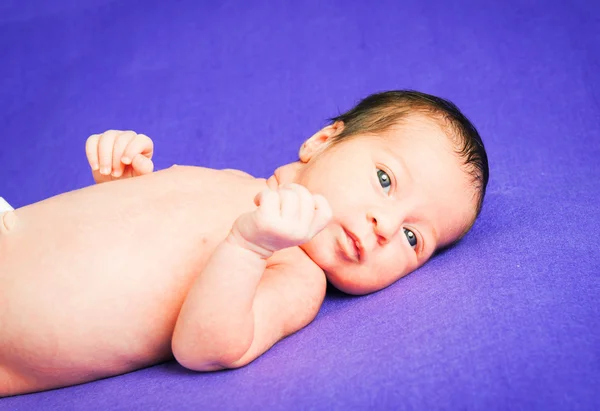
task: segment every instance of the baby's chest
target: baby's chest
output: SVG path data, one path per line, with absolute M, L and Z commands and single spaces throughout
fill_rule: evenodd
M 176 172 L 166 173 L 154 182 L 148 180 L 146 186 L 142 191 L 146 191 L 154 204 L 148 207 L 149 212 L 154 214 L 153 218 L 167 234 L 175 236 L 179 233 L 201 233 L 209 241 L 223 237 L 228 233 L 236 219 L 242 214 L 253 211 L 256 207 L 254 203 L 254 198 L 265 186 L 264 180 L 250 178 L 246 175 L 240 175 L 236 173 L 190 167 L 182 167 L 178 166 Z
M 148 246 L 154 247 L 155 255 L 168 254 L 184 261 L 190 258 L 197 262 L 198 258 L 205 260 L 219 243 L 225 238 L 240 215 L 255 210 L 254 197 L 266 186 L 263 180 L 237 175 L 233 173 L 190 167 L 177 167 L 178 170 L 170 170 L 157 174 L 154 178 L 141 181 L 138 189 L 141 197 L 146 199 L 145 204 L 137 204 L 143 217 L 136 222 L 135 227 L 139 232 L 134 236 L 148 242 Z

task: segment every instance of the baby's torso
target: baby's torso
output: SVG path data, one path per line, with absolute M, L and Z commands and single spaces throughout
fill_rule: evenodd
M 179 166 L 141 177 L 93 186 L 60 195 L 16 210 L 15 226 L 8 232 L 0 235 L 0 302 L 4 307 L 0 316 L 0 362 L 12 362 L 1 353 L 13 352 L 13 359 L 37 356 L 42 368 L 63 369 L 71 364 L 75 373 L 84 365 L 88 370 L 109 371 L 127 371 L 170 356 L 170 336 L 187 291 L 218 243 L 225 238 L 237 216 L 254 208 L 253 197 L 266 186 L 265 180 L 223 171 Z M 11 336 L 20 336 L 18 345 Z

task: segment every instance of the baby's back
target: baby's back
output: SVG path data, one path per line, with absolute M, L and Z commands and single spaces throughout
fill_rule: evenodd
M 14 226 L 0 234 L 0 380 L 2 371 L 41 380 L 53 376 L 79 382 L 84 374 L 92 379 L 133 370 L 171 357 L 170 341 L 176 319 L 189 287 L 218 243 L 225 238 L 237 216 L 254 208 L 253 198 L 265 186 L 265 181 L 227 172 L 193 167 L 176 167 L 141 177 L 93 186 L 60 195 L 14 211 Z

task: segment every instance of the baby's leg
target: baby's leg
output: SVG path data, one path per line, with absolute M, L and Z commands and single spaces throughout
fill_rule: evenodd
M 10 231 L 13 228 L 16 218 L 14 214 L 12 206 L 1 197 L 0 198 L 0 230 Z
M 0 234 L 4 231 L 8 232 L 13 228 L 16 221 L 16 215 L 14 214 L 14 210 L 12 206 L 1 197 L 0 198 Z
M 8 313 L 2 308 L 6 306 L 6 295 L 2 295 L 2 291 L 0 288 L 0 398 L 8 396 L 40 391 L 46 389 L 54 388 L 51 384 L 37 379 L 21 370 L 14 361 L 15 342 L 5 336 L 9 330 L 3 329 L 7 322 L 7 317 Z M 3 267 L 6 268 L 6 259 L 10 242 L 13 231 L 17 225 L 18 217 L 14 211 L 0 213 L 0 284 L 2 284 L 2 275 Z
M 22 378 L 18 376 L 13 372 L 9 370 L 3 359 L 3 344 L 0 344 L 0 398 L 3 397 L 16 394 L 23 390 L 23 383 Z M 16 223 L 16 216 L 10 207 L 0 197 L 0 273 L 2 270 L 3 254 L 6 253 L 5 243 L 8 235 Z M 4 312 L 0 312 L 0 323 L 3 323 L 2 319 L 5 314 Z M 2 301 L 2 295 L 0 295 L 0 301 Z
M 15 227 L 16 223 L 17 217 L 14 211 L 9 211 L 0 214 L 0 218 L 1 222 L 0 227 L 0 235 L 5 234 L 7 234 Z
M 36 391 L 38 387 L 23 375 L 10 368 L 3 358 L 6 350 L 6 341 L 0 340 L 0 398 L 7 396 Z M 10 206 L 0 197 L 0 273 L 3 265 L 3 254 L 7 252 L 6 247 L 8 239 L 9 240 L 11 232 L 15 227 L 17 222 L 17 216 Z M 4 323 L 3 316 L 7 313 L 0 311 L 0 324 Z M 0 295 L 0 303 L 2 300 L 2 295 Z M 2 307 L 6 304 L 0 304 Z

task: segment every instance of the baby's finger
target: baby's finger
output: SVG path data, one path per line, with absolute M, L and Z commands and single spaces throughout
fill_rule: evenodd
M 314 206 L 315 212 L 311 226 L 311 237 L 314 236 L 324 229 L 330 221 L 333 215 L 331 207 L 326 199 L 322 195 L 316 194 L 313 196 L 314 200 Z
M 101 175 L 110 175 L 112 168 L 112 163 L 113 147 L 115 139 L 119 131 L 113 130 L 109 130 L 102 134 L 99 139 L 98 144 L 98 156 L 100 171 Z
M 259 207 L 258 210 L 259 213 L 266 216 L 279 216 L 280 212 L 280 197 L 278 193 L 274 191 L 269 189 L 265 189 L 258 194 L 255 198 L 255 204 Z
M 150 160 L 152 158 L 154 147 L 153 141 L 147 136 L 143 134 L 136 134 L 134 138 L 130 141 L 125 149 L 121 160 L 123 164 L 131 164 L 131 163 L 136 155 L 141 154 Z
M 147 174 L 152 173 L 154 166 L 153 161 L 143 155 L 139 154 L 133 158 L 133 160 L 131 164 L 132 168 L 132 176 L 138 176 Z
M 88 162 L 90 166 L 93 171 L 97 171 L 99 169 L 98 150 L 98 142 L 100 135 L 94 134 L 89 137 L 86 141 L 85 149 Z
M 120 177 L 123 173 L 125 166 L 121 161 L 124 152 L 129 143 L 136 137 L 136 133 L 132 131 L 125 131 L 116 135 L 115 141 L 113 146 L 112 161 L 112 176 L 116 178 Z

